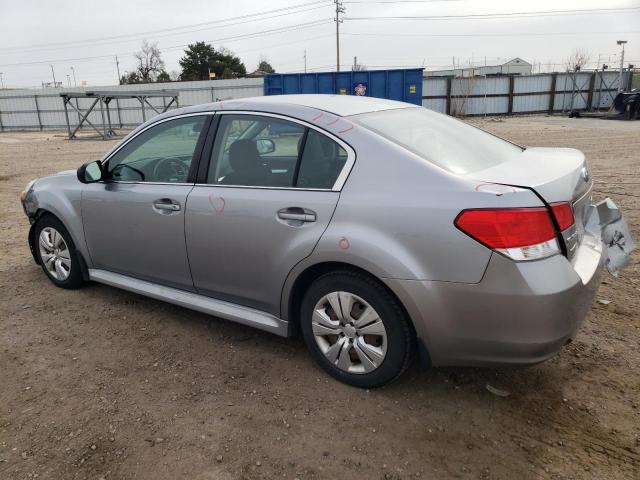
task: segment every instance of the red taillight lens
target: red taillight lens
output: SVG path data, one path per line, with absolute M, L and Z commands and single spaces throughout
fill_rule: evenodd
M 544 207 L 537 207 L 533 208 L 489 209 L 466 210 L 460 213 L 454 223 L 459 229 L 486 246 L 492 249 L 505 249 L 523 247 L 539 244 L 556 238 L 556 233 L 548 210 Z
M 559 202 L 557 203 L 551 203 L 550 207 L 556 221 L 561 232 L 572 226 L 575 222 L 574 218 L 573 211 L 571 204 L 566 202 Z

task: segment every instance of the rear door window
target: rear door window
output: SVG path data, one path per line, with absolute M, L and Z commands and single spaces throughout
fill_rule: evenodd
M 347 151 L 339 144 L 327 136 L 303 125 L 273 117 L 261 115 L 223 114 L 218 126 L 207 177 L 207 184 L 239 186 L 321 189 L 332 189 L 344 167 L 348 157 Z
M 292 187 L 294 183 L 294 175 L 301 148 L 301 143 L 306 130 L 304 126 L 272 117 L 253 115 L 229 115 L 221 116 L 211 161 L 207 182 L 211 184 L 269 187 Z

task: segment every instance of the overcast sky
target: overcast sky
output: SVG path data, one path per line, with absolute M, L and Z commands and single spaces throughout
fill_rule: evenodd
M 216 47 L 225 46 L 241 57 L 249 71 L 255 69 L 262 55 L 280 72 L 299 72 L 304 70 L 304 50 L 307 55 L 307 67 L 311 72 L 336 69 L 334 8 L 333 0 L 273 0 L 269 2 L 253 0 L 144 0 L 74 1 L 0 0 L 0 68 L 5 87 L 36 86 L 52 79 L 51 63 L 58 81 L 73 81 L 73 66 L 78 84 L 83 80 L 89 85 L 111 85 L 117 83 L 115 56 L 119 58 L 121 74 L 135 68 L 134 54 L 143 39 L 158 43 L 168 71 L 179 71 L 178 61 L 185 45 L 197 41 L 208 41 Z M 599 60 L 617 66 L 619 51 L 616 40 L 627 39 L 625 62 L 640 65 L 640 0 L 460 0 L 344 1 L 345 12 L 341 30 L 341 65 L 347 70 L 355 57 L 370 69 L 417 66 L 433 69 L 450 68 L 454 57 L 457 64 L 493 64 L 518 56 L 536 65 L 535 69 L 561 68 L 565 60 L 577 47 L 589 51 L 592 69 Z M 538 13 L 534 16 L 518 16 L 458 18 L 454 16 L 503 13 L 548 12 L 615 8 L 623 10 L 578 14 Z M 362 17 L 411 17 L 407 18 L 366 19 Z M 268 11 L 272 12 L 261 16 L 239 17 Z M 414 17 L 453 16 L 418 20 Z M 293 10 L 286 7 L 304 5 Z

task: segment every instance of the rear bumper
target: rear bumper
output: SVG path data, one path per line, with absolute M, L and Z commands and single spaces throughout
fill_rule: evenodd
M 571 263 L 560 255 L 533 262 L 515 262 L 498 254 L 493 254 L 481 283 L 474 284 L 386 279 L 386 283 L 398 296 L 408 310 L 420 339 L 426 346 L 433 365 L 485 365 L 530 364 L 541 362 L 555 355 L 576 333 L 585 318 L 599 286 L 603 262 L 602 243 L 582 244 Z

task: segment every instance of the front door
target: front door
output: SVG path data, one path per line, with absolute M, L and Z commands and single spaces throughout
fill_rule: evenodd
M 334 185 L 347 160 L 347 151 L 335 140 L 307 126 L 273 117 L 254 114 L 221 114 L 208 170 L 189 195 L 186 214 L 186 238 L 194 285 L 200 293 L 220 299 L 256 308 L 276 315 L 280 314 L 280 297 L 285 279 L 294 266 L 311 253 L 331 219 L 339 198 L 339 192 Z
M 184 222 L 187 197 L 193 186 L 192 162 L 199 153 L 201 142 L 209 117 L 204 115 L 171 119 L 157 124 L 140 133 L 111 156 L 106 165 L 107 181 L 86 185 L 82 194 L 82 214 L 86 240 L 94 268 L 107 270 L 182 289 L 193 290 L 184 237 Z

